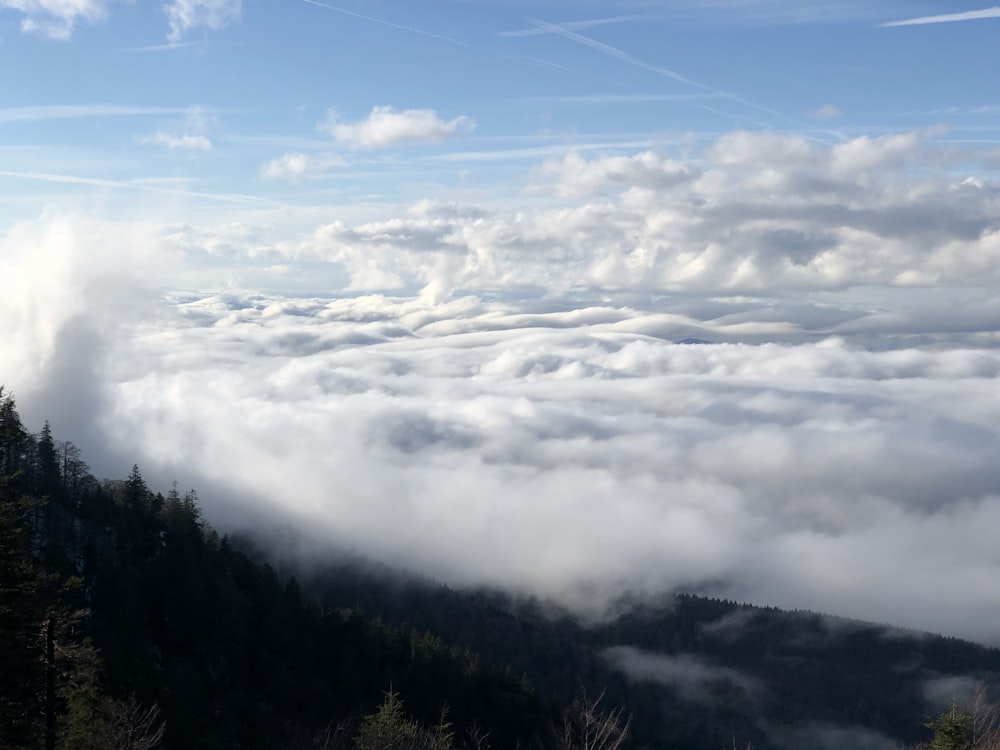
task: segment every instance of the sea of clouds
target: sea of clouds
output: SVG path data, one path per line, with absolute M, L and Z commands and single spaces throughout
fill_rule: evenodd
M 76 441 L 100 476 L 122 476 L 135 460 L 152 481 L 197 487 L 209 519 L 223 528 L 295 527 L 318 553 L 325 544 L 411 568 L 455 585 L 490 584 L 548 597 L 593 615 L 626 591 L 654 594 L 680 586 L 757 603 L 820 610 L 993 641 L 1000 640 L 1000 437 L 999 156 L 920 133 L 850 140 L 832 146 L 793 135 L 732 133 L 707 146 L 625 155 L 566 156 L 534 167 L 517 202 L 482 196 L 395 206 L 332 206 L 232 212 L 211 220 L 102 219 L 85 213 L 52 211 L 9 227 L 0 238 L 1 382 L 13 390 L 32 430 L 48 417 L 57 435 Z

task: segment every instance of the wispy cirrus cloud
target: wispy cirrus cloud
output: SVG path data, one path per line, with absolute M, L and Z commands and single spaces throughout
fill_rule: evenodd
M 129 117 L 185 114 L 189 108 L 167 107 L 157 107 L 111 104 L 71 104 L 69 105 L 43 105 L 0 108 L 0 124 L 6 123 L 100 117 Z
M 375 106 L 367 118 L 353 123 L 344 121 L 334 109 L 329 110 L 327 120 L 319 124 L 320 130 L 330 133 L 336 141 L 357 149 L 379 148 L 414 142 L 439 141 L 471 132 L 475 127 L 475 121 L 466 116 L 459 116 L 447 121 L 440 118 L 433 109 L 421 109 L 397 110 L 390 106 Z
M 202 42 L 196 41 L 177 41 L 163 44 L 148 45 L 122 48 L 121 51 L 125 53 L 145 54 L 149 53 L 168 52 L 183 49 L 197 48 L 202 46 Z
M 19 11 L 24 15 L 21 25 L 22 31 L 37 33 L 59 41 L 69 39 L 78 20 L 93 22 L 105 17 L 108 7 L 116 0 L 0 0 L 0 9 L 6 8 Z
M 879 26 L 883 27 L 893 27 L 947 23 L 959 22 L 1000 18 L 1000 6 L 995 6 L 990 8 L 946 14 L 919 17 L 884 23 Z
M 169 24 L 168 40 L 172 43 L 180 41 L 187 32 L 195 28 L 204 27 L 216 32 L 240 20 L 242 13 L 242 0 L 173 0 L 166 7 Z

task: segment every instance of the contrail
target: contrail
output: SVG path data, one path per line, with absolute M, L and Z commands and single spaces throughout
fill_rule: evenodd
M 188 110 L 184 108 L 170 107 L 155 107 L 108 104 L 73 105 L 49 105 L 0 108 L 0 123 L 37 121 L 94 117 L 137 116 L 183 114 Z
M 563 29 L 574 30 L 595 27 L 604 25 L 659 18 L 659 15 L 649 14 L 632 14 L 567 22 L 560 25 Z M 505 37 L 522 37 L 539 35 L 552 32 L 544 28 L 537 26 L 532 28 L 498 32 L 496 36 Z
M 791 119 L 777 111 L 689 78 L 675 71 L 645 62 L 617 48 L 579 34 L 561 26 L 530 18 L 537 26 L 549 32 L 583 45 L 633 66 L 644 69 L 670 79 L 739 103 L 801 127 L 801 123 Z
M 164 187 L 146 182 L 133 180 L 117 180 L 28 171 L 16 171 L 0 170 L 0 177 L 56 183 L 115 189 L 133 190 L 200 198 L 217 201 L 235 201 L 247 203 L 264 204 L 285 207 L 289 205 L 272 199 L 236 193 L 212 193 Z
M 892 27 L 957 22 L 995 18 L 1000 18 L 1000 5 L 989 8 L 949 14 L 921 17 L 881 24 L 880 27 Z
M 457 46 L 511 62 L 525 63 L 531 65 L 542 65 L 562 70 L 568 70 L 565 66 L 549 61 L 537 58 L 521 56 L 510 56 L 485 50 L 476 50 L 470 45 L 459 40 L 420 29 L 365 15 L 336 6 L 331 5 L 314 0 L 304 0 L 302 1 L 325 9 L 337 12 L 374 23 L 424 36 L 446 42 Z
M 314 0 L 302 0 L 305 2 L 332 11 L 396 29 L 406 31 L 453 44 L 465 48 L 469 48 L 469 45 L 459 40 L 430 32 L 417 28 L 394 23 L 386 20 L 368 16 L 336 6 L 330 5 Z
M 121 48 L 120 52 L 131 53 L 152 53 L 177 50 L 201 46 L 204 43 L 196 41 L 182 41 L 178 42 L 172 42 L 161 44 L 133 47 Z

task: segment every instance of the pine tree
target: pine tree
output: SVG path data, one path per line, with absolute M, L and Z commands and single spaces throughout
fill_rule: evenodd
M 360 730 L 355 739 L 355 750 L 452 750 L 454 736 L 443 714 L 439 723 L 434 728 L 427 728 L 407 718 L 403 711 L 403 704 L 398 694 L 390 691 L 386 693 L 383 703 L 375 713 L 367 716 L 363 719 Z
M 148 497 L 150 493 L 146 484 L 137 465 L 133 465 L 132 469 L 128 478 L 125 482 L 124 489 L 124 501 L 126 506 L 134 510 L 144 509 L 147 503 Z
M 963 708 L 959 708 L 954 700 L 949 710 L 943 713 L 926 725 L 934 731 L 934 736 L 928 746 L 928 750 L 971 750 L 973 746 L 973 718 L 971 713 Z
M 20 464 L 26 437 L 12 399 L 0 386 L 0 747 L 13 748 L 32 746 L 37 735 L 40 712 L 40 697 L 43 693 L 44 671 L 39 633 L 40 611 L 37 594 L 37 574 L 32 558 L 28 553 L 27 516 L 28 503 L 21 493 L 23 468 Z
M 52 498 L 60 492 L 62 481 L 55 443 L 52 437 L 50 425 L 46 419 L 42 430 L 38 435 L 37 440 L 36 463 L 38 494 Z

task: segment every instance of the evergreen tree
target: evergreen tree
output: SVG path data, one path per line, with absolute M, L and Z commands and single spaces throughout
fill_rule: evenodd
M 386 693 L 383 703 L 375 713 L 365 717 L 355 741 L 355 750 L 452 750 L 454 736 L 443 714 L 439 723 L 434 728 L 427 728 L 407 718 L 403 710 L 403 704 L 398 694 L 391 691 Z
M 39 611 L 36 592 L 37 572 L 28 551 L 27 516 L 27 502 L 20 492 L 22 471 L 20 462 L 26 437 L 12 399 L 0 386 L 0 747 L 15 748 L 31 746 L 37 731 L 44 675 L 38 631 Z
M 42 689 L 41 645 L 38 636 L 38 610 L 36 594 L 37 575 L 26 552 L 24 504 L 4 490 L 4 479 L 0 476 L 0 747 L 20 747 L 27 744 L 37 720 L 39 707 L 38 699 Z
M 10 490 L 15 489 L 15 481 L 23 476 L 23 462 L 28 435 L 24 429 L 17 412 L 13 396 L 0 385 L 0 479 L 4 482 L 3 486 Z
M 70 441 L 60 441 L 57 445 L 57 450 L 64 490 L 66 497 L 74 507 L 80 502 L 88 482 L 94 481 L 90 474 L 90 467 L 82 460 L 80 449 Z
M 46 419 L 43 429 L 37 436 L 36 465 L 37 490 L 40 495 L 52 498 L 60 492 L 62 482 L 58 457 L 49 422 Z
M 973 750 L 973 716 L 967 709 L 959 708 L 953 699 L 950 709 L 927 724 L 928 728 L 934 729 L 934 735 L 929 745 L 927 746 L 928 750 Z
M 124 502 L 127 507 L 134 510 L 145 508 L 149 494 L 148 488 L 142 476 L 138 466 L 134 464 L 124 486 Z

